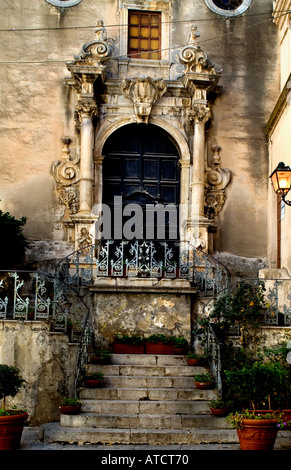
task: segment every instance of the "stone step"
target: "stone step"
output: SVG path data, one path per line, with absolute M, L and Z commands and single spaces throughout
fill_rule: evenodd
M 189 415 L 206 413 L 209 411 L 207 402 L 203 401 L 166 401 L 162 400 L 160 401 L 138 400 L 90 400 L 82 400 L 82 410 L 85 412 L 108 414 L 118 414 L 124 410 L 129 414 L 170 414 L 174 415 L 178 414 Z
M 40 427 L 40 440 L 50 443 L 61 443 L 82 445 L 89 444 L 136 444 L 159 445 L 189 444 L 208 443 L 238 443 L 236 430 L 232 429 L 141 429 L 121 428 L 117 429 L 113 428 L 95 428 L 85 427 L 83 428 L 63 427 L 58 423 L 49 423 Z
M 139 400 L 162 401 L 162 400 L 169 401 L 178 401 L 211 400 L 216 398 L 216 392 L 213 390 L 202 390 L 194 388 L 140 388 L 127 388 L 108 387 L 104 388 L 85 388 L 80 390 L 80 397 L 81 401 L 85 399 L 96 400 Z
M 78 415 L 61 415 L 60 424 L 64 427 L 96 428 L 135 429 L 137 428 L 146 429 L 229 429 L 229 425 L 224 418 L 215 417 L 210 414 L 183 415 L 151 414 L 120 414 L 82 413 Z
M 204 368 L 196 367 L 192 367 L 185 365 L 153 365 L 135 364 L 137 365 L 117 364 L 101 365 L 93 364 L 88 364 L 87 368 L 90 373 L 100 371 L 106 376 L 151 376 L 158 376 L 171 377 L 175 376 L 186 377 L 192 377 L 196 374 L 199 374 L 207 370 Z
M 186 365 L 189 367 L 187 363 L 186 358 L 182 355 L 162 355 L 140 354 L 112 354 L 111 361 L 112 364 L 136 365 L 140 364 L 141 365 L 161 366 L 168 365 Z
M 105 375 L 104 378 L 105 383 L 104 387 L 129 388 L 184 388 L 189 388 L 195 389 L 195 386 L 193 377 L 188 377 L 170 376 L 166 377 L 162 376 L 142 376 L 134 375 L 136 376 L 109 375 Z

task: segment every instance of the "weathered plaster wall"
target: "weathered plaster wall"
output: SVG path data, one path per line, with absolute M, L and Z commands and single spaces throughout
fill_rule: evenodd
M 168 336 L 184 336 L 190 343 L 191 325 L 191 300 L 189 295 L 181 294 L 132 293 L 120 291 L 116 293 L 96 293 L 94 297 L 94 306 L 95 310 L 94 319 L 94 328 L 97 342 L 101 340 L 108 344 L 112 343 L 117 333 L 124 334 L 135 334 L 145 337 L 155 334 L 163 333 Z
M 61 399 L 65 396 L 72 396 L 75 367 L 76 344 L 69 344 L 67 335 L 55 333 L 50 333 L 48 324 L 41 322 L 1 320 L 0 325 L 0 363 L 14 366 L 19 368 L 22 376 L 27 382 L 25 388 L 21 388 L 15 399 L 7 399 L 7 405 L 14 405 L 26 409 L 29 414 L 29 424 L 38 425 L 47 422 L 59 420 L 59 407 Z
M 72 138 L 71 150 L 73 155 L 76 143 L 70 93 L 65 83 L 65 77 L 70 77 L 65 65 L 79 52 L 82 45 L 93 38 L 96 21 L 101 16 L 106 25 L 117 25 L 119 21 L 117 1 L 82 0 L 78 5 L 61 11 L 42 0 L 33 3 L 28 0 L 3 0 L 1 5 L 4 12 L 0 20 L 0 29 L 11 29 L 0 33 L 2 48 L 1 58 L 5 63 L 0 64 L 1 108 L 0 148 L 2 152 L 1 161 L 0 188 L 1 210 L 8 210 L 17 216 L 28 216 L 25 234 L 34 240 L 47 241 L 52 239 L 53 224 L 58 219 L 53 177 L 50 172 L 52 162 L 61 158 L 61 138 L 66 134 Z M 277 96 L 279 86 L 276 27 L 270 20 L 272 0 L 256 0 L 244 16 L 227 20 L 209 10 L 203 0 L 192 2 L 173 0 L 172 5 L 173 27 L 172 41 L 174 49 L 187 43 L 191 20 L 196 22 L 200 35 L 200 44 L 210 60 L 222 67 L 221 92 L 213 107 L 212 125 L 208 137 L 208 156 L 211 160 L 210 146 L 217 143 L 222 147 L 221 156 L 223 167 L 229 168 L 232 174 L 231 184 L 227 189 L 227 201 L 219 217 L 218 230 L 214 242 L 215 250 L 243 257 L 260 258 L 267 255 L 266 232 L 266 212 L 265 207 L 268 176 L 267 153 L 264 128 Z M 119 46 L 119 27 L 113 26 L 107 29 L 108 36 L 116 39 L 117 51 Z M 38 30 L 24 31 L 30 28 L 39 28 Z

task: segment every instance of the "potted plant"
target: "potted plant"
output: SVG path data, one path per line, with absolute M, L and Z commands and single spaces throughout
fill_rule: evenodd
M 188 341 L 183 336 L 181 337 L 174 337 L 172 338 L 173 348 L 173 353 L 176 354 L 180 355 L 181 354 L 185 354 L 189 347 Z
M 215 416 L 221 417 L 225 417 L 229 412 L 229 410 L 232 404 L 231 402 L 227 402 L 221 399 L 217 399 L 219 400 L 211 400 L 209 404 L 209 406 L 211 413 Z
M 114 341 L 113 346 L 114 353 L 119 354 L 143 354 L 144 352 L 144 339 L 137 335 L 123 335 L 117 334 Z
M 205 355 L 198 354 L 193 352 L 189 352 L 185 357 L 189 366 L 202 366 L 206 364 L 207 359 Z
M 95 349 L 90 357 L 90 363 L 97 364 L 109 364 L 111 361 L 112 353 L 109 352 L 109 351 L 101 349 Z
M 61 413 L 64 414 L 79 414 L 81 411 L 81 402 L 76 398 L 64 398 L 62 401 L 60 406 L 59 407 Z
M 167 335 L 161 334 L 152 334 L 146 339 L 146 343 L 145 350 L 147 354 L 163 354 L 168 355 L 173 354 L 173 345 L 172 338 L 165 336 Z
M 86 374 L 84 377 L 83 382 L 86 388 L 98 388 L 103 386 L 104 384 L 104 377 L 103 373 L 99 372 L 94 372 L 96 373 Z
M 226 419 L 230 423 L 231 427 L 237 429 L 237 433 L 241 450 L 273 450 L 278 431 L 280 428 L 284 428 L 285 424 L 281 419 L 280 413 L 276 412 L 264 413 L 258 413 L 254 411 L 247 411 L 235 412 L 228 415 Z
M 278 364 L 266 363 L 262 363 L 257 361 L 250 365 L 246 365 L 238 370 L 225 370 L 225 377 L 226 394 L 227 398 L 236 402 L 240 409 L 245 409 L 260 410 L 266 408 L 270 410 L 277 408 L 277 396 L 279 396 L 281 387 L 284 382 L 284 378 L 288 371 L 283 367 Z
M 17 408 L 10 409 L 6 409 L 6 397 L 10 396 L 13 398 L 18 392 L 21 387 L 25 385 L 25 380 L 21 377 L 19 369 L 11 366 L 0 364 L 0 397 L 3 401 L 2 407 L 0 410 L 0 450 L 13 450 L 20 447 L 21 438 L 25 421 L 27 420 L 28 415 L 26 411 L 15 409 Z
M 249 330 L 258 328 L 260 321 L 262 317 L 262 313 L 266 305 L 264 293 L 265 291 L 265 286 L 263 280 L 262 282 L 252 283 L 243 281 L 238 284 L 233 292 L 219 296 L 213 305 L 209 316 L 209 320 L 211 327 L 220 341 L 224 341 L 228 332 L 229 327 L 237 326 L 239 328 L 243 325 L 241 332 L 241 343 L 248 342 L 247 338 Z
M 214 380 L 213 379 L 210 375 L 209 373 L 200 373 L 202 374 L 198 374 L 194 375 L 194 381 L 196 388 L 201 389 L 209 389 L 213 388 L 214 384 Z

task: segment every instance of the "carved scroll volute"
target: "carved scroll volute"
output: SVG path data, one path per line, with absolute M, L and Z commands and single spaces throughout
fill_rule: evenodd
M 79 179 L 79 172 L 78 159 L 72 160 L 70 156 L 70 151 L 69 146 L 72 140 L 68 137 L 63 137 L 62 140 L 63 145 L 62 152 L 62 156 L 61 160 L 53 163 L 52 168 L 52 172 L 55 179 L 58 184 L 65 185 L 70 185 L 76 183 Z
M 197 31 L 196 25 L 191 25 L 191 29 L 190 33 L 189 44 L 181 49 L 179 56 L 179 60 L 182 64 L 186 66 L 186 73 L 200 73 L 204 72 L 211 73 L 215 73 L 213 65 L 207 60 L 207 56 L 201 49 L 197 41 L 197 37 L 201 36 Z
M 75 58 L 77 61 L 85 59 L 89 65 L 97 65 L 101 66 L 103 63 L 109 59 L 112 53 L 113 47 L 113 39 L 107 39 L 107 33 L 102 20 L 98 20 L 97 24 L 97 28 L 95 31 L 95 40 L 90 42 L 83 45 L 81 50 L 79 54 Z
M 221 161 L 219 153 L 222 147 L 215 145 L 211 147 L 213 154 L 213 160 L 212 167 L 207 167 L 205 174 L 205 209 L 208 217 L 212 218 L 219 213 L 222 209 L 225 202 L 225 187 L 229 184 L 230 180 L 230 171 L 227 169 L 223 169 L 220 167 Z
M 78 183 L 79 181 L 79 158 L 71 159 L 69 146 L 72 140 L 68 137 L 63 137 L 62 139 L 63 147 L 61 160 L 54 162 L 52 166 L 52 173 L 57 185 L 57 193 L 60 205 L 64 204 L 69 209 L 70 213 L 76 213 L 78 209 L 79 199 Z
M 166 91 L 167 87 L 163 80 L 159 79 L 155 80 L 149 77 L 145 78 L 123 79 L 121 86 L 121 90 L 124 96 L 132 101 L 134 105 L 134 111 L 138 122 L 148 122 L 152 107 L 155 102 L 163 96 Z

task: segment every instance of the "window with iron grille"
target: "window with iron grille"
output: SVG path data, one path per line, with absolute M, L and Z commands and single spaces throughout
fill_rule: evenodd
M 252 0 L 205 0 L 206 5 L 213 11 L 218 14 L 226 17 L 237 16 L 242 14 L 250 7 Z
M 81 0 L 45 0 L 49 3 L 55 6 L 60 7 L 70 7 L 75 5 L 81 2 Z
M 131 58 L 150 59 L 159 60 L 161 57 L 161 12 L 139 11 L 128 10 L 128 56 Z

